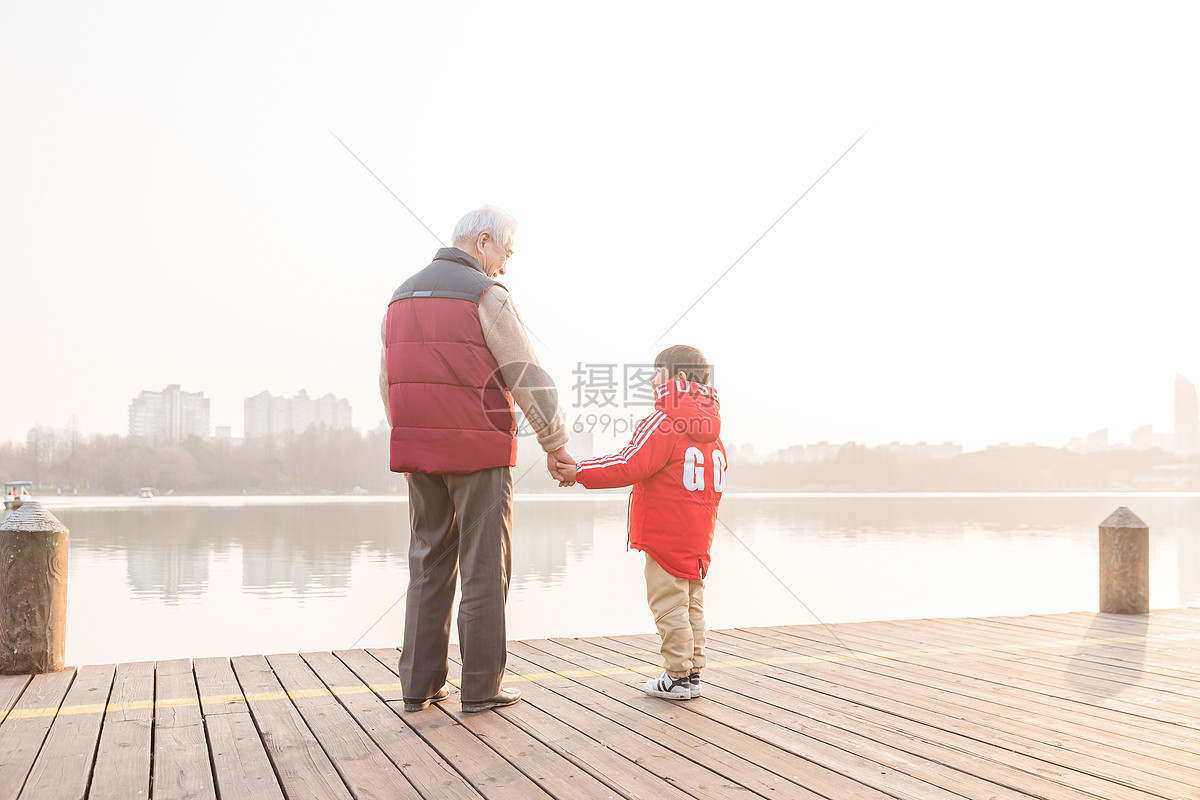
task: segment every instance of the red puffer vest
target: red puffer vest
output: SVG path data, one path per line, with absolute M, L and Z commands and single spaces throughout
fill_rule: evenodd
M 442 248 L 430 265 L 411 277 L 398 288 L 387 309 L 385 352 L 391 422 L 390 467 L 393 472 L 460 474 L 516 464 L 517 442 L 512 397 L 484 340 L 478 309 L 481 298 L 497 282 L 485 276 L 475 259 L 457 248 Z

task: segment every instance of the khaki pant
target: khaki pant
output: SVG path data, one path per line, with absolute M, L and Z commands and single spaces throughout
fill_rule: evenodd
M 468 703 L 487 700 L 499 693 L 506 660 L 505 607 L 512 567 L 511 544 L 513 488 L 512 473 L 508 466 L 459 475 L 409 474 L 409 495 L 411 534 L 409 553 L 410 582 L 406 600 L 405 629 L 398 669 L 405 699 L 428 699 L 444 685 L 448 672 L 448 648 L 452 608 L 460 571 L 462 592 L 457 621 L 462 663 L 461 700 Z
M 645 572 L 648 600 L 662 642 L 661 649 L 666 673 L 672 678 L 682 678 L 701 670 L 707 664 L 704 649 L 706 641 L 703 602 L 704 584 L 702 580 L 692 580 L 678 577 L 665 570 L 647 553 Z

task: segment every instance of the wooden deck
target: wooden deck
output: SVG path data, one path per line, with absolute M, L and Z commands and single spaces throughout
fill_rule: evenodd
M 403 713 L 394 649 L 89 666 L 34 678 L 0 676 L 0 800 L 92 798 L 471 798 L 475 799 L 684 798 L 1045 798 L 1123 800 L 1200 797 L 1200 608 L 1131 617 L 1085 614 L 860 623 L 818 626 L 712 631 L 702 699 L 673 702 L 646 697 L 639 685 L 659 668 L 655 636 L 511 642 L 508 685 L 523 689 L 524 702 L 491 712 L 463 716 L 457 698 L 417 714 Z

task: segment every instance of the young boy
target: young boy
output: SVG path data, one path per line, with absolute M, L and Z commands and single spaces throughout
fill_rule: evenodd
M 557 463 L 566 483 L 577 481 L 590 489 L 633 486 L 628 513 L 628 545 L 645 553 L 647 598 L 662 641 L 663 675 L 644 684 L 647 694 L 680 701 L 701 695 L 700 672 L 705 665 L 704 578 L 708 571 L 716 516 L 723 489 L 727 459 L 720 439 L 719 403 L 716 391 L 708 386 L 712 370 L 703 354 L 693 346 L 675 345 L 661 352 L 655 359 L 654 393 L 656 411 L 640 422 L 629 445 L 615 455 L 585 459 L 575 466 Z

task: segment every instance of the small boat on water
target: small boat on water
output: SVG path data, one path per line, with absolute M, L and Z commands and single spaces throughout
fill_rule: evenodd
M 30 489 L 33 484 L 29 481 L 10 481 L 5 483 L 4 496 L 4 508 L 7 510 L 15 510 L 20 508 L 26 502 L 30 502 L 33 498 Z
M 144 487 L 139 489 L 137 497 L 141 498 L 153 498 L 154 496 L 153 491 L 151 487 Z

